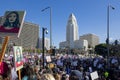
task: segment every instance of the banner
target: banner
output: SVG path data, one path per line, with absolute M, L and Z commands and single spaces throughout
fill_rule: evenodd
M 11 34 L 12 33 L 17 34 L 18 38 L 19 37 L 23 24 L 24 21 L 25 11 L 6 11 L 5 14 L 0 23 L 0 35 L 2 33 L 6 34 L 7 37 L 9 32 Z
M 13 46 L 14 56 L 15 67 L 16 71 L 21 69 L 22 67 L 23 69 L 23 61 L 24 63 L 23 59 L 22 48 L 21 46 Z

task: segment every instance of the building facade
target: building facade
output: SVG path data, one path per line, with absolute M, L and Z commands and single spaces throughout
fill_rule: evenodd
M 14 44 L 18 46 L 22 46 L 24 48 L 30 49 L 28 48 L 32 49 L 40 47 L 38 46 L 39 42 L 38 38 L 39 40 L 39 25 L 32 23 L 28 22 L 24 22 L 23 25 L 19 38 L 15 37 L 10 37 L 10 39 L 8 45 L 8 46 L 14 43 Z M 0 39 L 0 44 L 2 44 L 4 40 L 4 38 L 0 38 L 1 40 Z M 5 35 L 6 33 L 2 33 L 4 34 L 0 34 L 1 37 Z M 13 35 L 9 33 L 8 33 L 9 35 Z M 0 19 L 2 19 L 1 17 Z
M 78 26 L 77 21 L 73 13 L 71 14 L 70 15 L 67 23 L 66 32 L 66 40 L 68 44 L 67 46 L 71 47 L 69 48 L 74 48 L 74 41 L 79 39 L 78 34 Z
M 49 38 L 45 38 L 44 43 L 45 48 L 46 50 L 50 50 L 50 39 Z M 42 38 L 40 38 L 40 48 L 42 51 Z
M 59 47 L 59 48 L 63 49 L 67 48 L 72 49 L 81 49 L 86 48 L 83 50 L 87 50 L 88 47 L 87 40 L 80 40 L 78 34 L 78 26 L 77 21 L 73 13 L 71 14 L 69 15 L 71 16 L 69 16 L 66 28 L 66 41 L 62 42 L 60 42 Z
M 74 42 L 75 47 L 74 45 L 75 50 L 76 49 L 80 49 L 86 51 L 87 51 L 88 47 L 88 41 L 86 40 L 79 40 L 81 39 L 77 40 Z
M 91 34 L 87 34 L 80 36 L 81 41 L 82 40 L 87 40 L 88 42 L 89 47 L 94 47 L 99 44 L 99 37 L 97 35 L 93 34 L 89 33 Z

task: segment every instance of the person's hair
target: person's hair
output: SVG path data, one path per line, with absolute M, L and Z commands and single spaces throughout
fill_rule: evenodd
M 77 76 L 71 76 L 70 75 L 69 80 L 79 80 L 79 77 Z
M 19 27 L 20 25 L 19 18 L 19 14 L 15 11 L 14 11 L 10 12 L 10 13 L 6 15 L 6 19 L 3 25 L 5 27 L 9 26 L 9 27 Z M 12 14 L 14 14 L 12 13 L 16 14 L 16 18 L 15 23 L 14 21 L 12 26 L 11 25 L 11 23 L 9 21 L 9 16 Z
M 28 76 L 28 80 L 33 80 L 34 77 L 33 77 L 35 73 L 34 72 L 32 68 L 31 69 L 30 65 L 25 65 L 27 66 L 23 69 L 22 70 L 22 77 L 27 76 Z
M 10 68 L 9 68 L 6 73 L 2 75 L 3 80 L 6 79 L 10 79 L 11 75 L 10 77 L 11 73 L 11 72 Z
M 0 80 L 3 80 L 3 78 L 1 74 L 0 76 Z
M 58 73 L 54 73 L 53 75 L 55 79 L 56 80 L 61 80 L 60 75 Z
M 69 76 L 69 80 L 81 80 L 82 79 L 81 76 L 82 76 L 80 71 L 76 70 L 72 70 Z
M 54 76 L 52 74 L 46 73 L 41 76 L 41 80 L 55 80 Z
M 63 74 L 61 78 L 61 80 L 66 80 L 67 78 L 66 74 Z

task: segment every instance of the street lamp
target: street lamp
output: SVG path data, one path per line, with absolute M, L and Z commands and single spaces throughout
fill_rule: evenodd
M 110 8 L 114 10 L 115 8 L 110 5 L 108 5 L 107 10 L 107 37 L 106 41 L 107 47 L 107 55 L 108 55 L 107 59 L 109 60 L 109 10 Z M 108 61 L 108 66 L 110 66 L 109 62 Z
M 47 7 L 42 10 L 40 11 L 42 12 L 48 9 L 50 9 L 50 48 L 52 48 L 52 12 L 51 7 Z
M 43 55 L 42 54 L 43 60 L 43 70 L 45 68 L 44 61 L 44 50 L 45 46 L 44 48 L 45 41 L 44 38 L 45 34 L 44 33 L 48 34 L 47 28 L 42 28 L 42 43 Z

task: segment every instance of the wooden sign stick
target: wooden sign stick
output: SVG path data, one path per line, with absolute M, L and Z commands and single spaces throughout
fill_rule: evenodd
M 0 61 L 1 63 L 4 57 L 5 52 L 7 47 L 8 42 L 10 37 L 8 36 L 6 36 L 4 42 L 2 46 L 2 50 L 0 54 Z
M 18 73 L 19 80 L 21 80 L 21 70 L 19 68 Z

